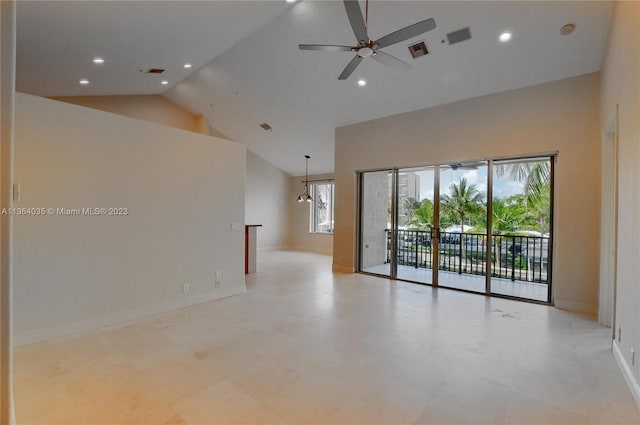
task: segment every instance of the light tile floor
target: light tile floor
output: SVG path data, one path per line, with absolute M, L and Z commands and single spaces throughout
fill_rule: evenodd
M 640 415 L 609 350 L 609 332 L 591 319 L 549 307 L 395 281 L 359 274 L 332 274 L 330 257 L 294 252 L 260 252 L 257 274 L 247 276 L 248 293 L 163 314 L 116 328 L 18 348 L 15 359 L 16 414 L 20 424 L 134 424 L 258 424 L 437 424 L 631 424 L 640 422 Z
M 504 295 L 539 301 L 547 302 L 548 294 L 548 288 L 546 284 L 518 281 L 512 281 L 508 279 L 493 277 L 491 281 L 491 287 L 494 294 Z M 439 270 L 439 286 L 483 293 L 485 292 L 485 283 L 486 279 L 484 276 L 469 274 L 459 274 L 454 272 Z M 407 266 L 398 266 L 397 271 L 397 275 L 398 279 L 421 283 L 431 284 L 432 280 L 432 269 L 426 268 L 418 268 Z M 364 272 L 389 276 L 390 272 L 390 264 L 381 264 L 365 268 Z

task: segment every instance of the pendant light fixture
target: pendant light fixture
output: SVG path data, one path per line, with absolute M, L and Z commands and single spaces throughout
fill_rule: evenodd
M 313 201 L 313 197 L 311 196 L 309 192 L 308 182 L 308 162 L 310 158 L 310 156 L 309 155 L 305 155 L 306 162 L 305 175 L 305 180 L 303 181 L 304 185 L 304 192 L 300 195 L 298 196 L 297 201 L 300 202 L 311 202 Z

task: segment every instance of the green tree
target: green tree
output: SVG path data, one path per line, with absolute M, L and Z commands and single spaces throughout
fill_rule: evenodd
M 507 175 L 516 181 L 525 182 L 523 196 L 525 211 L 520 221 L 521 227 L 539 231 L 543 234 L 548 231 L 548 225 L 550 218 L 551 192 L 551 164 L 549 160 L 544 161 L 526 162 L 527 161 L 496 165 L 496 174 L 500 177 Z
M 525 182 L 524 193 L 527 205 L 543 202 L 546 192 L 550 185 L 551 175 L 551 166 L 550 161 L 531 162 L 517 162 L 505 164 L 500 164 L 496 165 L 496 173 L 499 178 L 507 175 L 517 182 Z
M 524 198 L 520 195 L 516 195 L 505 199 L 494 198 L 492 206 L 492 214 L 493 218 L 492 223 L 492 234 L 506 234 L 515 232 L 521 229 L 523 219 L 526 218 L 526 208 L 521 201 Z
M 410 227 L 415 229 L 424 230 L 428 229 L 433 226 L 433 203 L 428 199 L 424 199 L 419 205 L 419 207 L 413 210 L 410 221 L 407 223 Z
M 469 185 L 466 178 L 461 178 L 458 184 L 452 183 L 449 189 L 449 194 L 441 195 L 441 208 L 444 214 L 451 217 L 455 217 L 457 222 L 461 224 L 461 233 L 464 233 L 464 224 L 465 218 L 483 211 L 484 196 L 478 191 L 476 185 Z
M 539 196 L 527 203 L 527 224 L 534 229 L 544 234 L 548 232 L 548 224 L 550 220 L 550 205 L 551 201 L 550 190 L 550 186 L 548 185 L 541 189 Z

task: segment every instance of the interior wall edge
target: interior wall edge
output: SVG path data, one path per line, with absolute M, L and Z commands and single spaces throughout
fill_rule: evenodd
M 257 251 L 285 249 L 290 245 L 289 228 L 290 219 L 289 196 L 291 189 L 290 175 L 249 149 L 246 149 L 245 159 L 246 163 L 245 210 L 245 224 L 261 224 L 257 231 Z
M 597 314 L 598 308 L 597 304 L 579 302 L 570 300 L 556 298 L 553 300 L 556 308 L 575 312 L 586 313 L 590 315 L 594 315 Z
M 49 99 L 97 110 L 164 125 L 175 128 L 215 137 L 226 138 L 217 133 L 211 134 L 208 119 L 204 116 L 192 113 L 168 99 L 159 95 L 98 95 L 94 96 L 67 96 L 49 97 Z
M 338 273 L 345 273 L 350 274 L 355 273 L 355 269 L 354 267 L 333 263 L 332 266 L 332 271 Z
M 635 378 L 633 373 L 625 360 L 617 341 L 613 340 L 613 346 L 612 351 L 617 364 L 628 386 L 634 400 L 640 410 L 640 385 Z

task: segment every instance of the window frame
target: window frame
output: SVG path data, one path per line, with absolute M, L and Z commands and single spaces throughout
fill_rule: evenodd
M 327 219 L 329 223 L 334 223 L 335 186 L 334 181 L 331 180 L 319 181 L 309 183 L 309 193 L 314 200 L 310 202 L 309 211 L 309 233 L 312 234 L 334 235 L 334 224 L 330 228 L 328 231 L 318 230 L 317 216 L 316 212 L 319 204 L 318 203 L 319 198 L 318 193 L 318 186 L 329 186 L 330 198 L 329 204 L 327 210 Z

